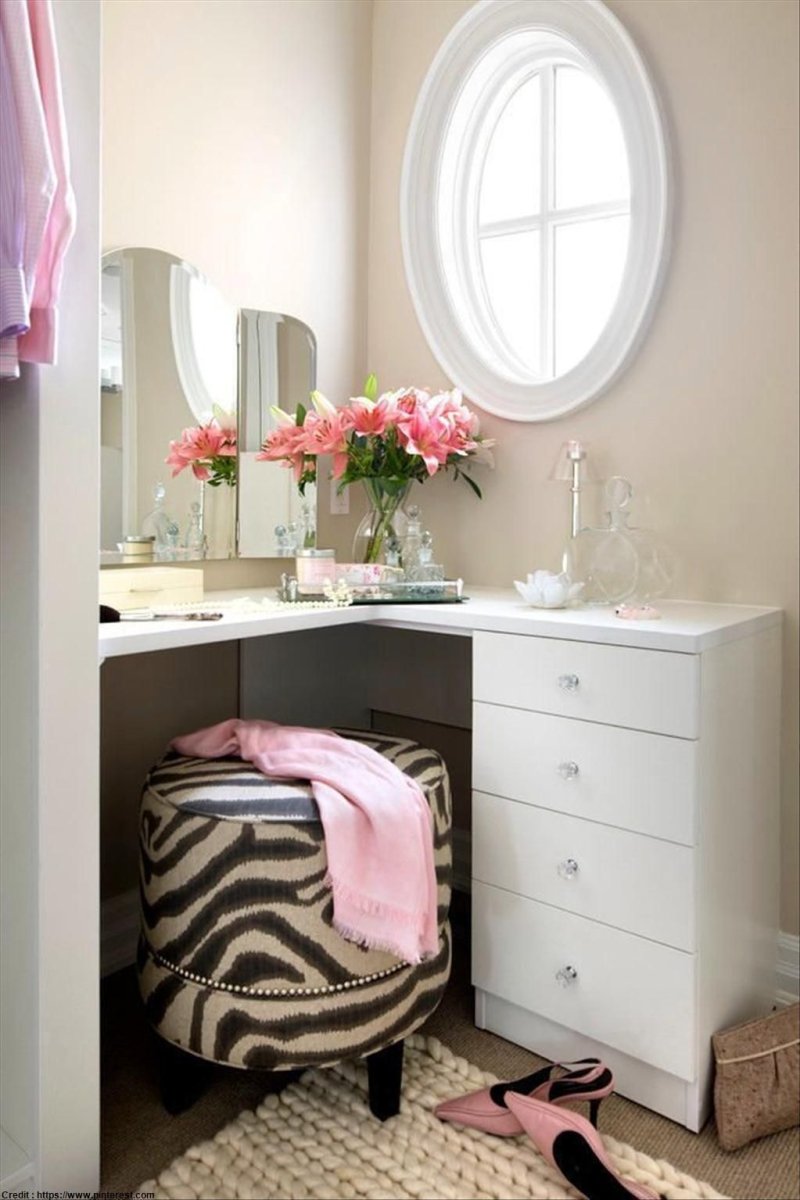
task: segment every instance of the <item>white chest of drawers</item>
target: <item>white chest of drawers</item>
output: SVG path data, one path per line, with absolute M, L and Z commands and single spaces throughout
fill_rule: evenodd
M 614 1068 L 619 1092 L 697 1131 L 708 1114 L 711 1080 L 710 1036 L 718 1028 L 769 1010 L 774 994 L 778 891 L 778 710 L 780 695 L 780 623 L 754 627 L 732 610 L 724 624 L 699 636 L 658 638 L 657 622 L 611 641 L 607 616 L 594 632 L 591 614 L 565 627 L 565 636 L 475 631 L 473 643 L 473 982 L 476 988 L 476 1023 L 554 1060 L 598 1054 Z

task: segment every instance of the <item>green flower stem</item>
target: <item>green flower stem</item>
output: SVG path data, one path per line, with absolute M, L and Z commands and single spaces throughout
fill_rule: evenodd
M 393 524 L 398 510 L 406 498 L 410 485 L 410 481 L 404 480 L 392 481 L 379 478 L 362 479 L 375 518 L 364 556 L 364 563 L 377 563 L 380 559 L 386 538 L 393 533 Z

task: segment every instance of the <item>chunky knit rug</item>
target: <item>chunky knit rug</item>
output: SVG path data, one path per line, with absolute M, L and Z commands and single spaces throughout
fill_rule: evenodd
M 362 1063 L 347 1062 L 323 1071 L 311 1070 L 279 1095 L 268 1095 L 255 1113 L 245 1111 L 211 1140 L 192 1147 L 154 1180 L 142 1183 L 139 1190 L 178 1200 L 339 1200 L 402 1200 L 506 1200 L 575 1198 L 578 1194 L 541 1157 L 526 1137 L 503 1139 L 438 1121 L 432 1113 L 439 1101 L 497 1082 L 494 1078 L 453 1054 L 437 1040 L 414 1035 L 406 1043 L 401 1114 L 382 1124 L 370 1115 L 366 1099 L 366 1071 Z M 623 1176 L 647 1185 L 667 1200 L 713 1200 L 721 1194 L 662 1161 L 658 1161 L 607 1136 L 603 1139 L 615 1166 Z

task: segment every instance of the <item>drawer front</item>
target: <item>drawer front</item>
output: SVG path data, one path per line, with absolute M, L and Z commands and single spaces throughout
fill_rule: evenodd
M 694 851 L 690 848 L 475 791 L 473 795 L 473 878 L 685 951 L 695 950 L 694 913 Z
M 472 981 L 475 986 L 686 1080 L 695 1078 L 695 957 L 693 956 L 477 882 L 472 890 Z M 569 980 L 568 966 L 577 974 L 562 986 L 558 977 Z
M 476 702 L 473 711 L 473 784 L 479 790 L 687 845 L 695 844 L 695 792 L 697 742 L 501 706 Z
M 110 605 L 121 611 L 142 607 L 154 607 L 203 601 L 204 578 L 203 569 L 150 566 L 141 566 L 129 569 L 109 569 L 100 571 L 99 599 L 101 603 Z
M 549 638 L 476 632 L 473 642 L 473 694 L 475 700 L 688 738 L 699 736 L 699 656 Z

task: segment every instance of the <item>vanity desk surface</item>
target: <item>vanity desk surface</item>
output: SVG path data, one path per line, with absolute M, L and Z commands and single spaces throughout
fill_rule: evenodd
M 218 605 L 225 615 L 216 622 L 161 621 L 102 624 L 99 631 L 100 660 L 105 658 L 347 624 L 368 623 L 468 636 L 477 630 L 696 654 L 722 643 L 747 637 L 781 622 L 781 611 L 774 608 L 678 601 L 661 601 L 661 620 L 629 621 L 615 617 L 613 610 L 600 608 L 546 610 L 527 607 L 512 590 L 466 585 L 464 590 L 469 599 L 460 604 L 360 605 L 338 608 L 280 607 L 259 612 L 225 611 L 225 607 L 249 598 L 255 602 L 275 597 L 273 588 L 210 592 L 204 596 L 204 606 L 211 610 Z

